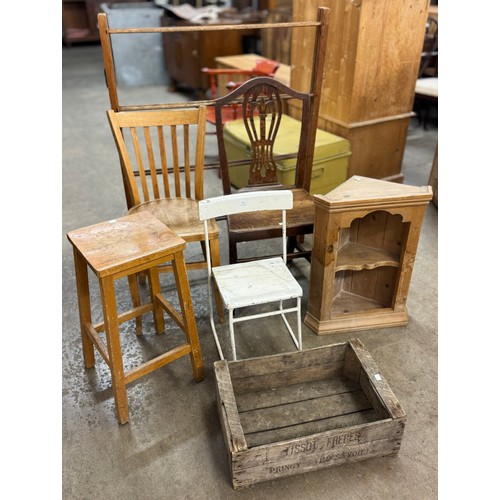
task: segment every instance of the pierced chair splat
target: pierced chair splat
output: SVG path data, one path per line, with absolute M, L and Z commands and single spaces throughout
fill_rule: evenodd
M 248 79 L 260 76 L 274 77 L 280 65 L 278 62 L 267 59 L 257 59 L 254 67 L 250 70 L 230 68 L 209 68 L 205 67 L 200 70 L 209 77 L 210 91 L 211 99 L 215 99 L 226 93 L 235 89 Z M 240 104 L 236 103 L 232 103 L 224 108 L 222 112 L 223 122 L 225 123 L 242 117 L 242 109 Z M 215 109 L 212 107 L 207 107 L 207 121 L 215 126 Z M 225 89 L 225 92 L 221 92 L 220 89 Z M 228 78 L 231 78 L 228 82 Z
M 208 251 L 208 290 L 210 322 L 220 359 L 224 359 L 223 353 L 214 320 L 212 300 L 212 282 L 215 289 L 219 291 L 225 306 L 228 310 L 230 339 L 233 360 L 237 359 L 234 330 L 234 323 L 253 320 L 269 316 L 280 315 L 297 349 L 302 350 L 301 307 L 302 288 L 290 271 L 286 264 L 286 214 L 293 206 L 293 193 L 289 190 L 261 191 L 245 192 L 206 199 L 199 202 L 199 215 L 204 224 L 206 244 L 210 245 L 208 222 L 211 218 L 234 214 L 275 211 L 281 212 L 281 219 L 277 224 L 281 232 L 283 251 L 282 256 L 220 266 L 212 264 Z M 268 311 L 235 317 L 233 313 L 236 309 L 277 303 L 279 307 Z M 296 313 L 297 329 L 295 334 L 286 316 L 289 313 Z M 284 301 L 296 302 L 290 307 L 284 307 Z

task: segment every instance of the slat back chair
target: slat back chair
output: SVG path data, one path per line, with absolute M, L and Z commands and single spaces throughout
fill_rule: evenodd
M 202 106 L 196 109 L 178 109 L 116 112 L 112 110 L 108 110 L 108 118 L 119 155 L 125 187 L 130 195 L 130 202 L 129 214 L 145 211 L 150 212 L 187 242 L 200 242 L 202 253 L 201 259 L 186 261 L 187 270 L 207 268 L 203 226 L 198 217 L 198 208 L 197 201 L 203 199 L 205 129 L 206 125 L 206 108 Z M 218 228 L 214 219 L 209 224 L 209 231 L 211 258 L 213 262 L 219 262 Z M 171 271 L 171 265 L 160 266 L 160 271 Z
M 224 194 L 231 194 L 234 190 L 231 184 L 231 169 L 236 161 L 228 160 L 227 143 L 224 134 L 225 126 L 223 116 L 224 110 L 230 103 L 239 102 L 242 107 L 244 128 L 248 138 L 240 138 L 242 145 L 250 145 L 245 152 L 249 158 L 247 162 L 237 160 L 238 169 L 245 169 L 247 182 L 243 189 L 292 189 L 294 204 L 288 215 L 288 242 L 287 259 L 305 257 L 310 259 L 310 250 L 303 249 L 298 239 L 313 232 L 314 216 L 314 203 L 309 191 L 310 187 L 315 134 L 312 117 L 313 113 L 313 92 L 299 92 L 272 78 L 266 77 L 256 77 L 245 82 L 227 95 L 215 100 L 215 121 L 218 145 L 220 168 Z M 252 216 L 236 214 L 228 216 L 229 251 L 231 263 L 244 261 L 238 254 L 238 243 L 279 237 L 280 235 L 275 223 L 281 214 L 273 213 L 264 215 L 256 213 Z M 293 103 L 294 107 L 301 113 L 301 123 L 299 144 L 290 144 L 291 152 L 297 151 L 295 177 L 291 185 L 284 185 L 280 180 L 279 170 L 273 149 L 276 138 L 280 131 L 281 119 L 287 107 Z
M 301 315 L 301 305 L 302 289 L 286 265 L 287 252 L 286 241 L 287 214 L 293 207 L 293 193 L 288 189 L 278 191 L 260 191 L 242 192 L 203 200 L 199 202 L 199 218 L 203 221 L 207 248 L 210 244 L 208 221 L 212 218 L 237 214 L 280 212 L 280 216 L 276 224 L 281 234 L 283 251 L 281 256 L 220 266 L 212 262 L 208 251 L 208 289 L 210 324 L 220 358 L 225 359 L 215 324 L 212 301 L 212 281 L 222 298 L 224 305 L 228 310 L 230 340 L 233 360 L 237 360 L 234 331 L 234 323 L 252 320 L 275 315 L 280 315 L 297 349 L 302 350 Z M 267 312 L 234 316 L 235 309 L 264 305 L 278 303 L 279 307 Z M 297 321 L 297 329 L 295 334 L 286 316 L 289 313 L 295 313 Z M 284 308 L 284 301 L 295 301 L 295 305 Z
M 122 112 L 108 111 L 108 117 L 123 165 L 125 182 L 132 195 L 133 206 L 163 198 L 188 198 L 198 200 L 203 198 L 203 179 L 205 128 L 202 120 L 206 112 L 205 107 L 199 109 Z

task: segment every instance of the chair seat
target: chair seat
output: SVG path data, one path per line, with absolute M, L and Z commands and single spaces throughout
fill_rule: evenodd
M 132 214 L 145 211 L 152 213 L 158 219 L 166 225 L 179 236 L 188 242 L 197 241 L 203 241 L 204 235 L 204 228 L 198 214 L 198 201 L 188 198 L 160 198 L 139 204 L 131 208 L 128 213 Z M 217 237 L 218 233 L 218 227 L 214 219 L 208 221 L 209 238 Z
M 212 270 L 225 305 L 229 309 L 263 304 L 302 296 L 302 289 L 280 257 L 257 261 L 240 263 L 212 268 Z
M 282 216 L 281 211 L 267 211 L 265 212 L 251 212 L 240 214 L 236 214 L 228 216 L 228 229 L 237 237 L 239 232 L 243 236 L 248 233 L 269 233 L 268 237 L 281 236 L 281 230 L 279 226 Z M 294 202 L 293 209 L 287 211 L 287 235 L 293 235 L 308 234 L 313 232 L 314 220 L 314 201 L 312 196 L 307 191 L 300 189 L 292 189 Z

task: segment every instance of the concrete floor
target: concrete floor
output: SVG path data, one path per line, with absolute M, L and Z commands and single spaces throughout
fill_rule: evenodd
M 109 106 L 99 45 L 63 48 L 62 182 L 62 314 L 62 494 L 65 499 L 263 499 L 407 499 L 424 500 L 437 498 L 438 466 L 437 440 L 438 424 L 438 358 L 437 255 L 438 217 L 436 207 L 431 203 L 427 209 L 415 263 L 408 301 L 410 319 L 409 326 L 319 337 L 303 326 L 304 348 L 326 345 L 358 337 L 367 347 L 407 413 L 407 423 L 400 452 L 397 456 L 344 465 L 259 484 L 235 492 L 231 486 L 227 459 L 215 402 L 213 363 L 219 358 L 208 325 L 205 274 L 201 271 L 190 274 L 190 283 L 207 378 L 199 384 L 193 381 L 188 358 L 183 358 L 127 386 L 131 421 L 124 426 L 117 423 L 108 368 L 97 354 L 95 369 L 86 370 L 83 365 L 71 246 L 65 237 L 68 231 L 124 215 L 126 207 L 117 155 L 105 113 Z M 406 184 L 426 186 L 437 141 L 437 124 L 431 122 L 426 132 L 414 120 L 410 126 L 402 171 Z M 175 327 L 170 334 L 156 338 L 151 332 L 138 341 L 133 332 L 133 325 L 124 324 L 122 340 L 127 369 L 150 353 L 175 340 L 179 333 Z M 273 320 L 266 320 L 256 343 L 242 332 L 239 344 L 243 357 L 289 351 L 293 348 L 287 334 L 274 335 Z M 181 94 L 169 95 L 163 86 L 121 89 L 121 104 L 188 100 L 192 98 Z M 308 264 L 292 267 L 304 290 L 303 312 L 307 310 Z M 206 196 L 221 194 L 220 182 L 213 171 L 206 176 Z M 119 282 L 116 286 L 119 304 L 128 305 L 127 284 Z M 167 296 L 173 289 L 171 280 L 164 274 L 161 287 Z M 222 260 L 227 263 L 227 246 L 222 223 Z M 95 280 L 91 281 L 92 296 L 98 298 Z M 209 142 L 207 155 L 216 154 Z M 152 324 L 148 317 L 145 332 Z

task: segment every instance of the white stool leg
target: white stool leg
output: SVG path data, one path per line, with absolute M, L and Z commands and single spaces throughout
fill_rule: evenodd
M 233 356 L 233 360 L 237 360 L 235 344 L 234 332 L 233 313 L 233 309 L 229 309 L 229 322 L 230 338 Z
M 298 335 L 298 341 L 299 347 L 298 345 L 298 350 L 302 350 L 302 333 L 301 322 L 302 324 L 301 317 L 301 297 L 297 297 L 297 315 Z

